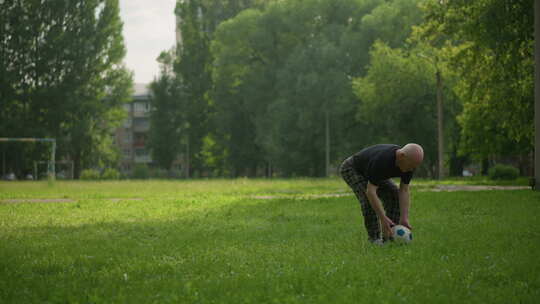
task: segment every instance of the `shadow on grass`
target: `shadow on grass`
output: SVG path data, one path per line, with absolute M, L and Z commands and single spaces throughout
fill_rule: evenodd
M 61 300 L 73 298 L 90 302 L 92 294 L 109 302 L 122 302 L 119 294 L 136 295 L 148 300 L 148 293 L 173 296 L 182 288 L 186 301 L 191 293 L 185 290 L 189 284 L 199 284 L 217 292 L 225 292 L 240 280 L 258 290 L 263 290 L 267 279 L 281 282 L 280 276 L 301 280 L 318 277 L 324 264 L 335 263 L 335 257 L 340 255 L 355 259 L 366 244 L 361 240 L 360 215 L 351 216 L 351 208 L 357 210 L 350 200 L 335 198 L 300 200 L 258 200 L 236 199 L 223 207 L 194 209 L 191 213 L 165 217 L 161 220 L 141 220 L 129 223 L 130 218 L 120 218 L 116 221 L 104 221 L 76 226 L 49 225 L 14 228 L 1 237 L 0 270 L 0 297 L 5 303 L 23 301 L 28 303 L 48 300 L 56 293 Z M 254 282 L 249 276 L 258 277 Z M 178 208 L 184 207 L 179 201 Z M 354 217 L 354 223 L 348 222 Z M 22 289 L 16 286 L 28 286 Z
M 13 228 L 11 232 L 4 236 L 3 252 L 0 256 L 19 256 L 24 252 L 32 254 L 45 254 L 58 251 L 74 256 L 91 254 L 105 256 L 120 255 L 126 257 L 139 254 L 146 255 L 147 251 L 157 254 L 165 254 L 178 251 L 189 252 L 196 250 L 224 250 L 228 247 L 245 248 L 243 249 L 271 247 L 277 243 L 295 244 L 295 246 L 309 248 L 316 242 L 344 242 L 343 237 L 349 238 L 353 237 L 355 242 L 360 243 L 362 222 L 359 208 L 355 202 L 349 198 L 327 198 L 303 200 L 280 199 L 276 200 L 252 200 L 243 198 L 236 200 L 227 205 L 214 208 L 197 209 L 181 215 L 166 217 L 162 220 L 141 220 L 133 221 L 129 218 L 118 218 L 118 221 L 101 221 L 90 224 L 63 226 L 53 225 Z M 180 202 L 177 208 L 184 208 Z

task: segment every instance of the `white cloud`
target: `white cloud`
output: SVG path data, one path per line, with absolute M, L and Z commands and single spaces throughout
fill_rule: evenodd
M 124 41 L 127 51 L 124 61 L 129 70 L 134 70 L 134 78 L 136 83 L 149 83 L 158 73 L 158 64 L 156 59 L 162 51 L 170 49 L 175 44 L 175 22 L 174 9 L 176 4 L 176 0 L 120 0 L 120 14 L 124 25 L 123 29 L 124 37 Z

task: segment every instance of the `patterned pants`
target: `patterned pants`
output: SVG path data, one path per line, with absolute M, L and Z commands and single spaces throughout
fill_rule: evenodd
M 365 227 L 367 231 L 369 240 L 373 241 L 381 238 L 381 230 L 378 218 L 375 212 L 369 202 L 366 192 L 368 180 L 353 169 L 352 157 L 348 157 L 340 166 L 340 173 L 342 177 L 355 194 L 361 206 Z M 390 179 L 388 179 L 380 183 L 380 184 L 377 190 L 377 195 L 381 200 L 387 216 L 395 223 L 399 223 L 400 214 L 398 188 Z

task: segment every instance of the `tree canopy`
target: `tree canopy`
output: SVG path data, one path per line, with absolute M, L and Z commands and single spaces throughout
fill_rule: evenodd
M 492 0 L 460 1 L 430 1 L 426 3 L 425 9 L 427 13 L 426 21 L 419 30 L 427 41 L 440 44 L 442 40 L 451 42 L 458 50 L 451 59 L 454 68 L 459 74 L 459 83 L 453 88 L 463 102 L 463 111 L 458 117 L 463 130 L 462 151 L 473 153 L 479 157 L 486 157 L 498 154 L 506 155 L 531 153 L 533 147 L 534 133 L 533 123 L 534 115 L 534 98 L 533 94 L 534 60 L 533 52 L 534 36 L 533 28 L 534 18 L 533 1 L 502 1 Z
M 277 3 L 271 3 L 263 10 L 249 10 L 221 24 L 216 33 L 212 46 L 214 61 L 213 79 L 216 87 L 214 100 L 221 129 L 231 137 L 222 136 L 229 153 L 230 163 L 240 166 L 249 160 L 254 164 L 270 163 L 285 175 L 306 175 L 319 176 L 326 175 L 325 160 L 326 154 L 334 165 L 349 154 L 374 140 L 365 120 L 355 120 L 357 101 L 352 91 L 351 78 L 364 74 L 369 60 L 368 52 L 377 38 L 393 44 L 402 44 L 411 31 L 411 26 L 421 21 L 420 9 L 409 1 L 396 1 L 390 4 L 385 1 L 286 1 Z M 237 128 L 240 120 L 244 127 Z
M 58 139 L 60 156 L 69 155 L 75 162 L 75 171 L 77 176 L 82 167 L 90 167 L 102 162 L 114 162 L 117 155 L 113 150 L 111 132 L 119 123 L 122 117 L 121 104 L 129 99 L 132 83 L 131 74 L 123 67 L 122 62 L 125 52 L 122 35 L 122 27 L 117 0 L 101 0 L 67 1 L 56 0 L 43 3 L 39 1 L 2 1 L 0 12 L 0 72 L 0 129 L 3 136 L 18 137 L 54 137 Z
M 435 162 L 442 158 L 452 174 L 460 174 L 466 161 L 481 160 L 486 164 L 504 158 L 529 159 L 533 148 L 533 68 L 533 1 L 480 0 L 476 1 L 402 0 L 187 0 L 177 2 L 176 11 L 181 40 L 174 48 L 160 55 L 161 73 L 151 85 L 152 103 L 150 142 L 153 157 L 159 166 L 168 169 L 181 153 L 187 177 L 208 174 L 234 176 L 276 175 L 285 176 L 325 176 L 346 157 L 370 144 L 418 142 L 425 147 L 426 161 L 421 174 L 435 176 Z M 4 0 L 0 5 L 0 134 L 11 137 L 56 137 L 60 156 L 75 160 L 77 173 L 82 168 L 112 164 L 119 160 L 110 136 L 123 117 L 121 105 L 130 98 L 132 75 L 121 63 L 125 53 L 117 0 L 31 1 Z M 41 146 L 21 150 L 24 159 L 38 159 L 47 151 Z M 437 154 L 437 140 L 443 132 L 446 150 L 442 157 Z M 4 144 L 3 152 L 14 159 L 16 146 Z

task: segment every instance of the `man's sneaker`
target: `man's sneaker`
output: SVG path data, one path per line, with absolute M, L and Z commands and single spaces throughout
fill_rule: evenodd
M 392 236 L 387 238 L 385 236 L 383 239 L 383 243 L 392 242 L 394 241 L 394 239 Z

